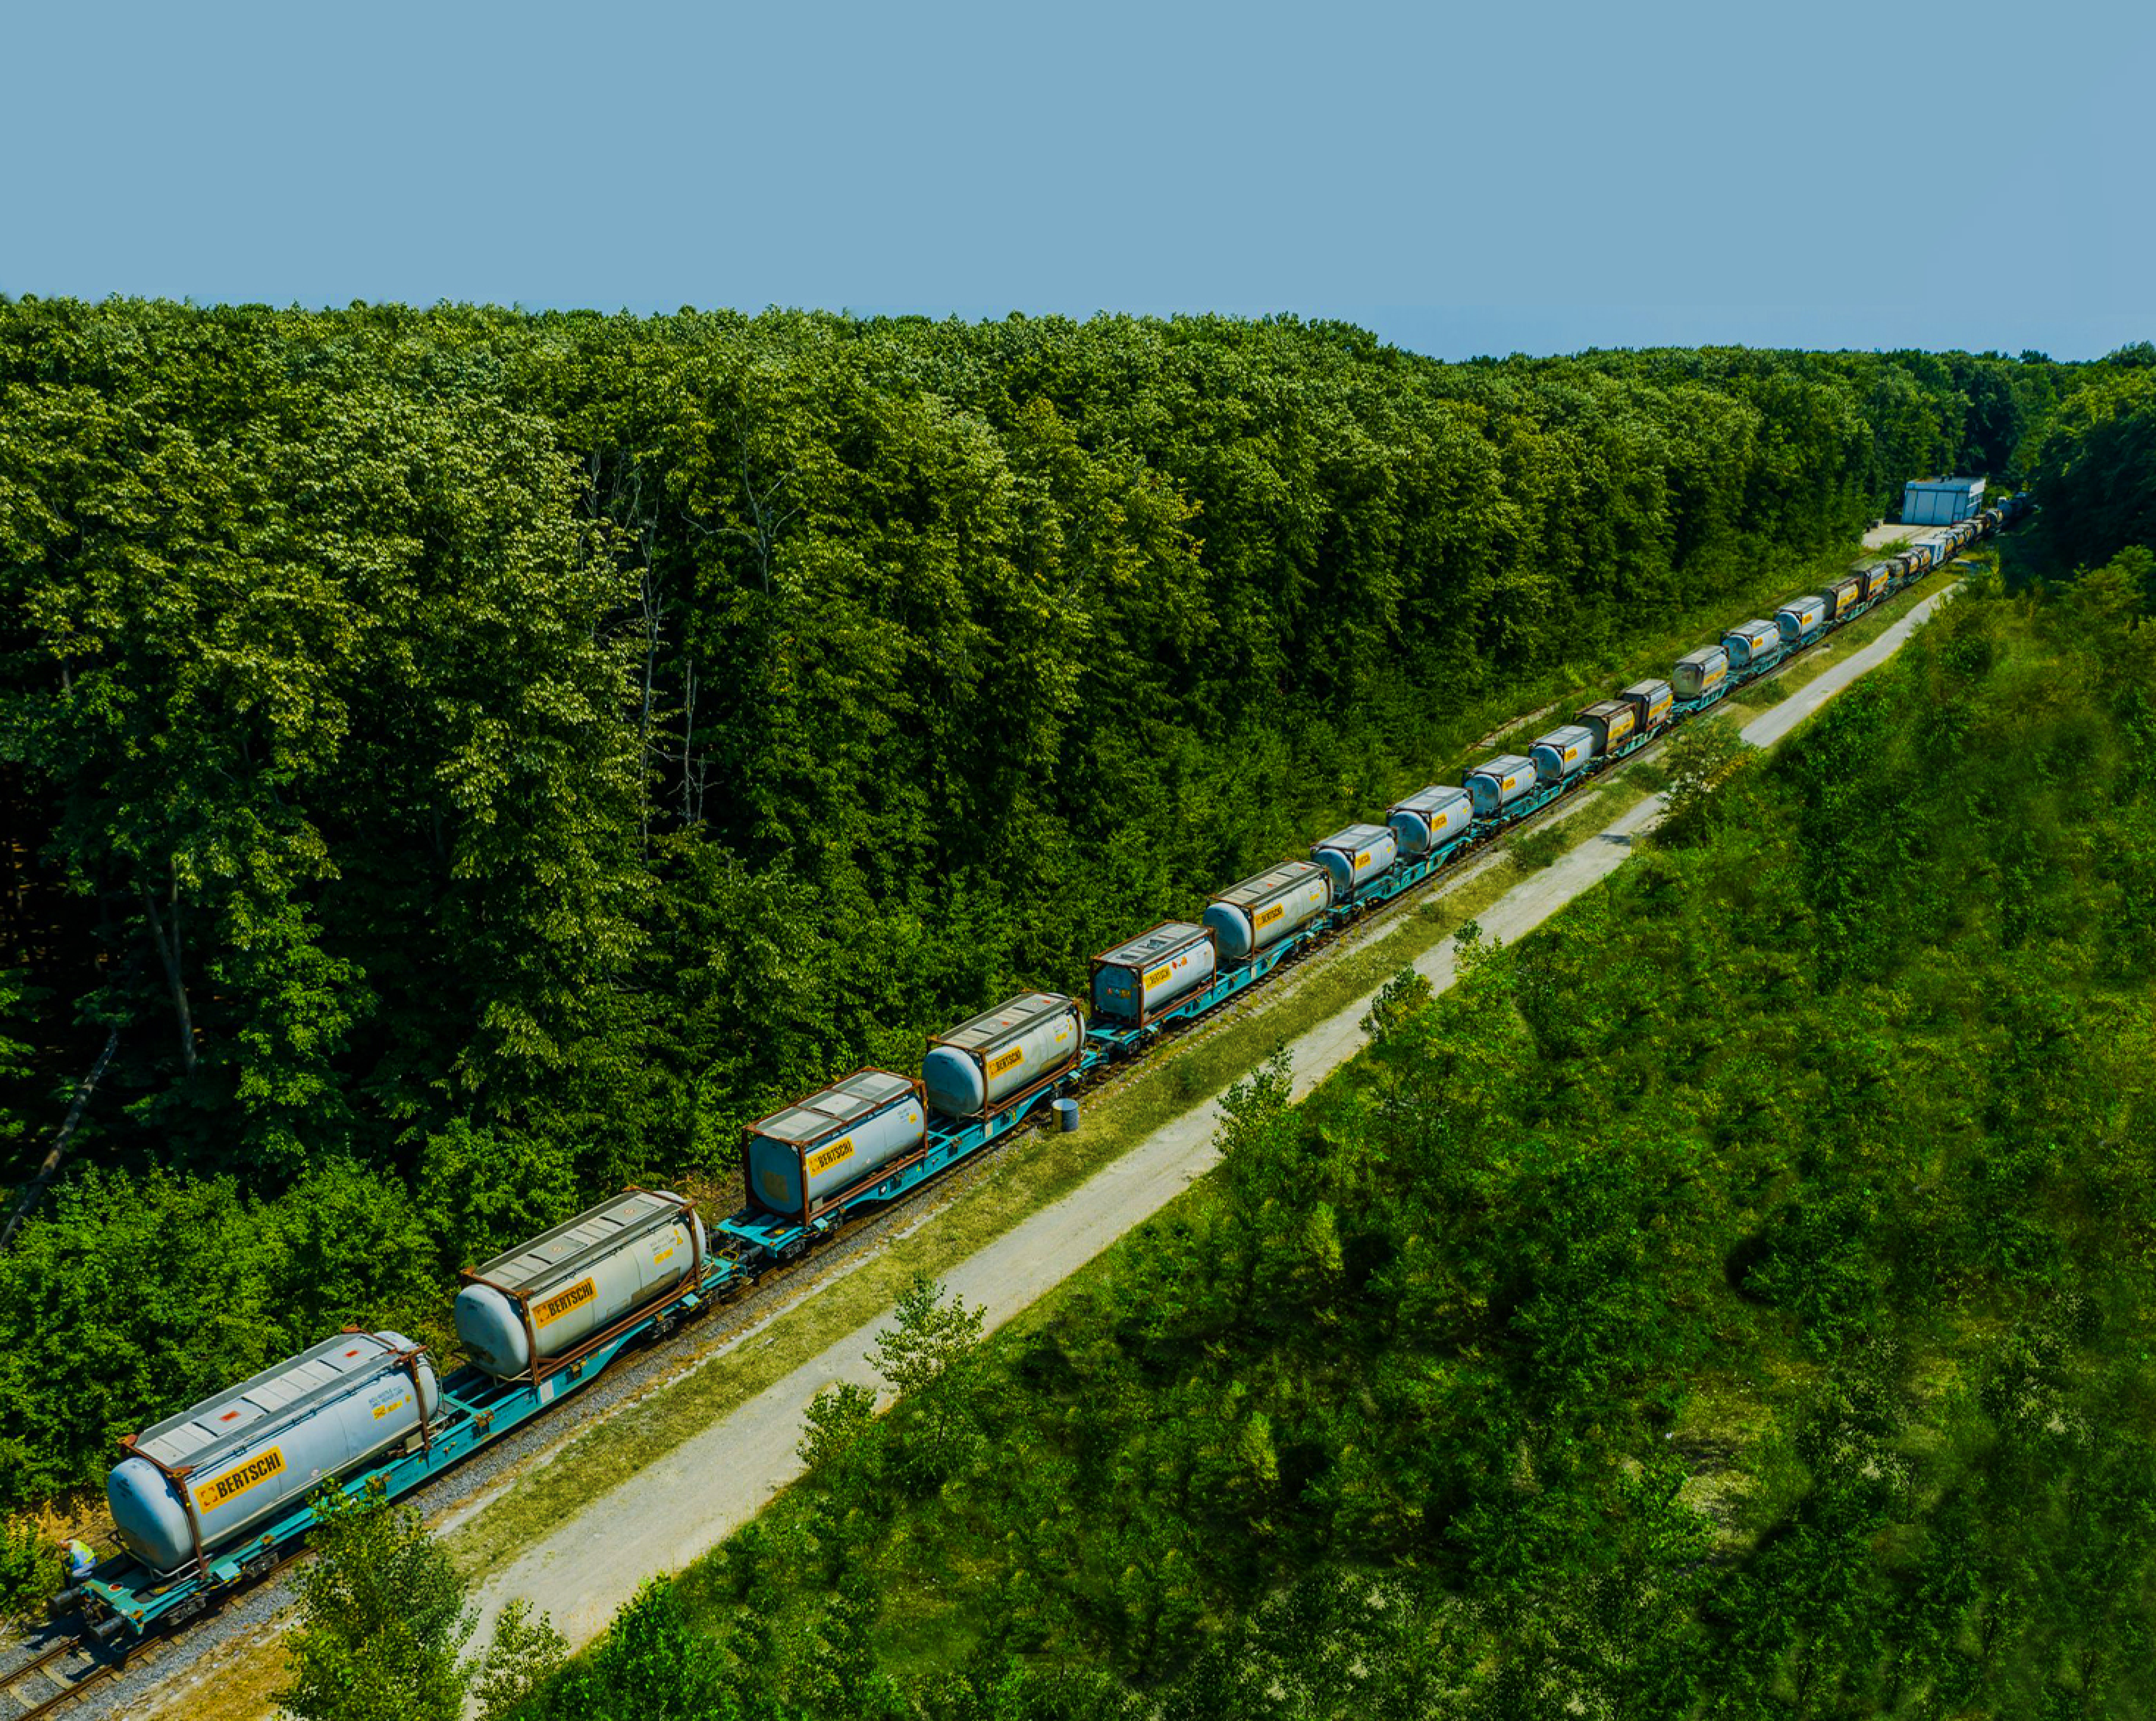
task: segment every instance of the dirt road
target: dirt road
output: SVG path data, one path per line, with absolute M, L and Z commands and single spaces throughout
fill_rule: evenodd
M 886 1317 L 861 1327 L 755 1399 L 577 1514 L 485 1584 L 480 1593 L 482 1638 L 506 1600 L 526 1596 L 578 1645 L 597 1635 L 644 1577 L 682 1567 L 742 1524 L 802 1470 L 794 1452 L 804 1408 L 818 1391 L 834 1381 L 877 1384 L 865 1358 Z M 1175 1197 L 1214 1163 L 1213 1135 L 1221 1117 L 1216 1099 L 1173 1121 L 1063 1200 L 1040 1211 L 951 1271 L 946 1283 L 970 1304 L 985 1306 L 991 1327 L 1010 1318 Z M 1485 936 L 1514 941 L 1619 868 L 1661 813 L 1660 797 L 1650 797 L 1512 891 L 1479 918 Z M 1743 726 L 1745 740 L 1770 746 L 1851 683 L 1892 654 L 1947 594 L 1929 597 L 1876 640 Z M 1347 1006 L 1291 1045 L 1296 1094 L 1303 1094 L 1360 1051 L 1367 997 Z M 1414 963 L 1439 991 L 1454 980 L 1454 941 L 1448 938 Z

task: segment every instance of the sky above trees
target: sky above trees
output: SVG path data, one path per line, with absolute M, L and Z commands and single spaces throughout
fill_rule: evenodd
M 12 87 L 0 131 L 13 172 L 0 197 L 0 292 L 341 305 L 356 299 L 654 310 L 776 305 L 933 314 L 1214 310 L 1348 318 L 1436 356 L 1671 342 L 1991 349 L 2094 356 L 2156 330 L 2156 224 L 2143 220 L 2137 74 L 2156 44 L 2156 13 L 2080 3 L 2032 14 L 1986 0 L 1944 14 L 1900 1 L 1772 10 L 1716 7 L 1210 6 L 745 8 L 635 1 L 600 13 L 546 3 L 439 8 L 389 0 L 357 13 L 249 6 L 35 9 L 10 20 Z

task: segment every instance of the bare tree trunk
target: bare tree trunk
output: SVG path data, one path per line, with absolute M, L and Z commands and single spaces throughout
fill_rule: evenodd
M 642 852 L 648 860 L 653 806 L 651 786 L 656 668 L 663 629 L 664 599 L 657 592 L 648 537 L 639 592 L 646 638 L 639 730 L 639 800 Z
M 172 925 L 169 943 L 152 895 L 146 884 L 141 889 L 154 944 L 166 971 L 176 1013 L 185 1071 L 190 1078 L 197 1072 L 198 1057 L 190 1008 L 182 973 L 181 918 L 177 878 L 171 896 Z
M 762 592 L 770 595 L 778 530 L 799 510 L 798 505 L 776 515 L 772 511 L 793 474 L 791 471 L 774 478 L 762 496 L 757 494 L 750 469 L 747 433 L 745 429 L 740 441 L 740 468 L 743 494 L 754 525 L 753 532 L 740 534 L 749 539 L 757 556 Z
M 69 1145 L 90 1097 L 114 1055 L 121 1033 L 119 1025 L 112 1027 L 104 1047 L 85 1078 L 79 1083 L 74 1099 L 38 1172 L 26 1186 L 0 1236 L 0 1253 L 8 1250 L 56 1176 L 65 1159 Z
M 702 822 L 702 796 L 700 773 L 694 750 L 694 731 L 698 681 L 696 660 L 690 657 L 685 667 L 684 728 L 680 754 L 682 818 L 685 826 L 693 827 Z

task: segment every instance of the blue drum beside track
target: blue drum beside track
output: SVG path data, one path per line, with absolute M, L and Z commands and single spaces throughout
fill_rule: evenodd
M 1029 992 L 1014 997 L 939 1036 L 923 1060 L 921 1078 L 931 1108 L 956 1119 L 978 1117 L 997 1103 L 1066 1071 L 1075 1063 L 1084 1042 L 1077 1006 L 1067 996 Z

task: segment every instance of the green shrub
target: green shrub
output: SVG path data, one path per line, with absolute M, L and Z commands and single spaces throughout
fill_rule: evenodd
M 0 1615 L 15 1619 L 42 1608 L 61 1586 L 66 1564 L 63 1550 L 33 1522 L 13 1518 L 0 1522 Z

